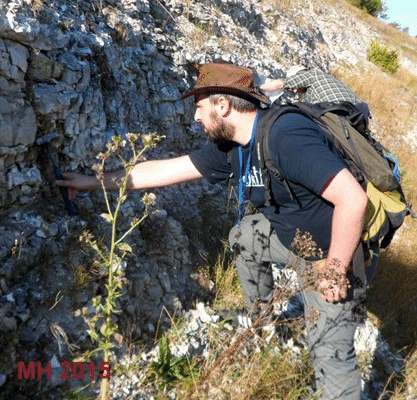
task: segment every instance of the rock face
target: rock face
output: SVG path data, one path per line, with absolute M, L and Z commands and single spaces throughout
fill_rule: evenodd
M 25 76 L 28 66 L 29 50 L 24 46 L 14 41 L 0 39 L 0 121 L 2 128 L 2 133 L 0 139 L 0 146 L 12 147 L 20 144 L 25 145 L 33 145 L 37 130 L 35 113 L 30 103 L 25 98 L 26 85 L 25 80 Z
M 198 146 L 204 140 L 199 128 L 192 123 L 192 103 L 179 99 L 194 79 L 191 63 L 222 59 L 255 68 L 259 73 L 280 77 L 287 66 L 299 62 L 326 69 L 338 59 L 355 63 L 375 34 L 347 15 L 341 20 L 332 8 L 323 2 L 287 13 L 254 0 L 234 1 L 150 1 L 146 0 L 56 1 L 0 0 L 0 344 L 5 350 L 0 356 L 0 387 L 14 370 L 17 353 L 21 359 L 33 359 L 40 353 L 47 360 L 68 355 L 72 347 L 60 343 L 51 333 L 51 324 L 59 325 L 73 344 L 86 348 L 89 344 L 82 316 L 91 312 L 91 299 L 104 283 L 88 274 L 91 260 L 80 249 L 78 236 L 87 228 L 100 237 L 107 232 L 100 215 L 106 208 L 101 194 L 88 194 L 78 200 L 81 215 L 71 219 L 66 213 L 60 194 L 53 184 L 50 159 L 54 158 L 63 170 L 89 173 L 97 155 L 113 135 L 124 137 L 129 132 L 147 133 L 156 131 L 166 136 L 162 144 L 150 154 L 149 158 L 166 157 L 184 154 Z M 230 220 L 223 209 L 226 199 L 223 189 L 202 183 L 157 190 L 157 206 L 140 231 L 130 240 L 135 253 L 128 259 L 126 270 L 128 281 L 121 303 L 124 312 L 118 321 L 135 338 L 154 337 L 163 307 L 172 312 L 186 308 L 195 297 L 202 296 L 202 290 L 190 277 L 202 252 L 206 253 L 219 246 L 219 240 Z M 127 218 L 140 215 L 144 207 L 132 193 L 123 206 L 122 214 Z M 55 138 L 47 147 L 36 141 L 53 133 Z M 362 31 L 361 35 L 352 35 L 349 31 Z M 356 42 L 346 50 L 353 36 Z M 337 22 L 342 28 L 328 22 Z

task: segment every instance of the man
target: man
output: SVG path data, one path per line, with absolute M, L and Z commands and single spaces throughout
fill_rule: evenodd
M 318 311 L 317 319 L 307 321 L 308 340 L 316 373 L 317 385 L 323 399 L 360 399 L 360 376 L 357 368 L 353 346 L 353 336 L 357 323 L 353 310 L 358 303 L 356 287 L 349 287 L 347 276 L 352 275 L 351 260 L 357 253 L 367 201 L 366 195 L 340 158 L 331 150 L 320 128 L 309 119 L 294 113 L 284 115 L 272 126 L 269 143 L 274 150 L 275 161 L 289 180 L 299 202 L 294 202 L 281 181 L 272 180 L 273 206 L 265 207 L 265 190 L 255 144 L 258 124 L 266 111 L 262 109 L 269 99 L 254 86 L 254 77 L 251 70 L 228 64 L 204 64 L 199 67 L 197 81 L 193 89 L 183 97 L 194 96 L 196 109 L 194 119 L 202 125 L 211 142 L 189 155 L 165 160 L 146 161 L 136 165 L 131 174 L 129 184 L 131 189 L 152 188 L 206 177 L 212 183 L 226 180 L 232 172 L 239 178 L 240 220 L 230 233 L 231 246 L 239 250 L 236 263 L 248 308 L 253 308 L 258 302 L 269 302 L 273 285 L 270 261 L 285 265 L 290 261 L 297 261 L 301 267 L 307 263 L 289 250 L 296 231 L 309 232 L 326 257 L 316 262 L 316 268 L 338 277 L 335 282 L 323 277 L 317 284 L 321 292 L 304 288 L 305 314 Z M 56 183 L 70 189 L 72 197 L 76 190 L 91 190 L 99 187 L 98 179 L 77 174 L 66 174 L 65 179 Z M 104 182 L 107 188 L 117 188 L 117 182 L 124 172 L 104 174 Z M 243 216 L 244 205 L 249 200 L 261 213 Z
M 298 65 L 290 68 L 285 79 L 267 80 L 260 87 L 267 95 L 271 94 L 273 95 L 283 90 L 291 90 L 300 94 L 302 101 L 310 103 L 319 103 L 326 102 L 335 103 L 348 102 L 354 105 L 363 114 L 366 119 L 370 119 L 370 113 L 368 105 L 356 96 L 351 89 L 331 75 L 317 68 L 312 68 L 308 69 L 303 66 Z

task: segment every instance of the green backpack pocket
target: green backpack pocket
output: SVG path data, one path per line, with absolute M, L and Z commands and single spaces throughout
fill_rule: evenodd
M 379 190 L 370 182 L 368 181 L 366 191 L 368 198 L 368 203 L 364 226 L 364 230 L 362 238 L 366 242 L 379 240 L 385 237 L 392 237 L 394 233 L 402 224 L 406 215 L 410 212 L 399 191 L 391 191 L 383 192 Z

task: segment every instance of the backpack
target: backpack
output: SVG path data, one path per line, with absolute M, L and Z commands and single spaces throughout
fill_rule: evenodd
M 333 144 L 334 149 L 344 161 L 352 174 L 366 191 L 368 198 L 368 203 L 362 239 L 370 248 L 376 246 L 384 248 L 389 245 L 396 231 L 402 224 L 406 216 L 410 214 L 417 217 L 406 200 L 400 182 L 399 167 L 395 157 L 391 154 L 377 141 L 373 138 L 367 124 L 367 119 L 352 103 L 326 103 L 312 104 L 300 102 L 286 105 L 273 103 L 269 109 L 261 112 L 256 141 L 256 148 L 261 170 L 264 177 L 266 206 L 271 206 L 274 202 L 271 193 L 271 174 L 284 184 L 292 199 L 301 207 L 291 187 L 291 183 L 280 171 L 273 161 L 268 144 L 268 138 L 273 124 L 279 117 L 286 113 L 299 113 L 309 118 L 319 125 L 329 141 Z

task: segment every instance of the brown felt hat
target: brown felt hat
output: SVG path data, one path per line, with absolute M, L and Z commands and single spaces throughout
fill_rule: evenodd
M 236 66 L 232 64 L 211 63 L 197 65 L 197 69 L 198 73 L 197 80 L 193 89 L 182 96 L 183 99 L 193 95 L 206 94 L 229 94 L 244 98 L 261 106 L 269 105 L 270 101 L 254 83 L 254 74 L 252 70 L 248 68 Z

